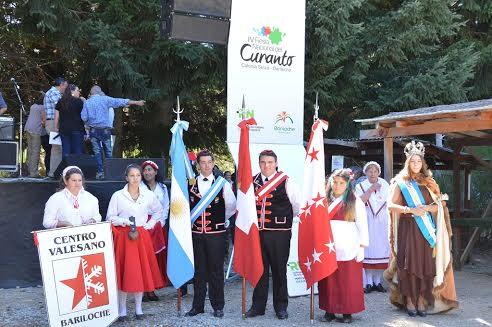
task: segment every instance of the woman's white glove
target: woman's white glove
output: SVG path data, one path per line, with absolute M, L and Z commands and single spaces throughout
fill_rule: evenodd
M 359 247 L 358 254 L 357 252 L 356 262 L 361 262 L 363 261 L 365 256 L 364 255 L 364 247 L 360 246 L 362 247 Z
M 144 229 L 148 230 L 153 229 L 156 223 L 157 223 L 156 220 L 152 219 L 151 219 L 143 226 L 144 228 Z

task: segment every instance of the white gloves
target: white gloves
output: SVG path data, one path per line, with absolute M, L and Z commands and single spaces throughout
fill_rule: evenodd
M 152 219 L 151 219 L 143 226 L 144 228 L 144 229 L 148 230 L 153 229 L 155 225 L 157 222 L 156 220 Z
M 356 262 L 361 262 L 363 261 L 365 256 L 364 255 L 364 247 L 359 247 L 358 253 L 356 258 Z

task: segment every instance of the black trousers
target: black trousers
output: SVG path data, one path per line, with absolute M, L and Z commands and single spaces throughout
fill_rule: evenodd
M 287 310 L 288 303 L 287 280 L 286 273 L 289 254 L 290 249 L 291 231 L 261 231 L 260 235 L 264 272 L 253 292 L 253 303 L 252 308 L 260 313 L 265 311 L 268 296 L 269 280 L 269 273 L 270 267 L 272 272 L 273 288 L 273 305 L 276 312 Z
M 193 233 L 193 244 L 195 269 L 194 282 L 194 289 L 193 308 L 199 311 L 204 310 L 204 304 L 207 291 L 207 282 L 208 284 L 209 297 L 211 305 L 214 310 L 224 309 L 224 261 L 225 251 L 224 247 L 225 237 L 225 233 L 215 234 L 199 234 Z

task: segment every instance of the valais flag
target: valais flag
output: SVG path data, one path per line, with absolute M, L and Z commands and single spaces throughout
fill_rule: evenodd
M 234 270 L 248 281 L 254 288 L 263 274 L 263 266 L 257 217 L 256 204 L 253 185 L 253 180 L 249 147 L 249 125 L 256 125 L 256 121 L 253 118 L 243 121 L 238 125 L 241 129 L 240 136 L 238 162 L 238 172 L 237 211 L 234 246 Z
M 313 284 L 333 273 L 337 268 L 336 256 L 331 228 L 330 219 L 327 209 L 327 203 L 325 187 L 325 168 L 323 134 L 323 130 L 327 131 L 328 125 L 327 121 L 320 120 L 316 120 L 313 125 L 309 142 L 307 148 L 307 153 L 304 166 L 304 173 L 302 199 L 303 206 L 299 214 L 300 222 L 299 226 L 298 247 L 298 258 L 300 267 L 304 275 L 308 288 L 312 287 Z

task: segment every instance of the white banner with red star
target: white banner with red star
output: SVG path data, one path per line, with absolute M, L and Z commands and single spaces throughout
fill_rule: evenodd
M 34 232 L 35 242 L 38 248 L 39 257 L 50 326 L 108 326 L 118 318 L 117 285 L 111 227 L 109 222 L 92 224 L 75 227 L 59 228 Z

